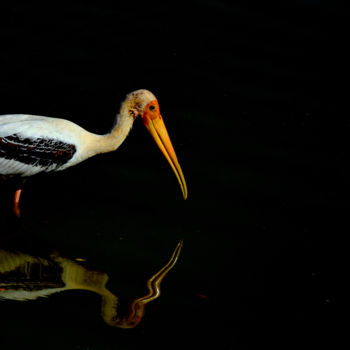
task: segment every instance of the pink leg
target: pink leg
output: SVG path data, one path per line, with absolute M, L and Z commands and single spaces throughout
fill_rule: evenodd
M 19 202 L 22 190 L 23 189 L 19 189 L 15 192 L 14 199 L 14 205 L 13 209 L 14 213 L 17 217 L 20 217 L 20 213 Z

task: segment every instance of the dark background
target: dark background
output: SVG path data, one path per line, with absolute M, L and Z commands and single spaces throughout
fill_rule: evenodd
M 99 317 L 99 298 L 86 292 L 74 291 L 27 303 L 0 302 L 2 349 L 17 349 L 23 346 L 58 349 L 134 349 L 144 346 L 167 348 L 173 345 L 229 349 L 237 346 L 312 343 L 336 340 L 341 239 L 347 233 L 348 195 L 348 124 L 339 103 L 341 96 L 337 82 L 343 58 L 337 53 L 332 31 L 343 26 L 345 16 L 341 9 L 320 0 L 258 2 L 204 1 L 162 2 L 71 1 L 68 6 L 52 3 L 9 2 L 0 4 L 0 74 L 1 114 L 24 113 L 67 118 L 95 133 L 105 133 L 110 129 L 121 102 L 127 93 L 142 88 L 150 89 L 158 98 L 163 116 L 188 184 L 189 198 L 184 202 L 174 175 L 139 120 L 122 146 L 116 152 L 96 157 L 61 173 L 32 178 L 27 181 L 21 200 L 22 218 L 18 220 L 11 215 L 12 189 L 10 182 L 1 182 L 1 245 L 39 253 L 55 249 L 70 258 L 85 257 L 91 267 L 109 273 L 109 289 L 125 299 L 145 294 L 145 280 L 167 260 L 179 239 L 184 239 L 184 247 L 177 265 L 164 280 L 162 297 L 149 305 L 144 320 L 132 331 L 109 328 Z

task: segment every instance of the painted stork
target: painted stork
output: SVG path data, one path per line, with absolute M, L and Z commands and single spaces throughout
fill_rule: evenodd
M 22 114 L 6 115 L 0 116 L 0 174 L 6 176 L 15 176 L 26 177 L 45 172 L 60 171 L 77 164 L 97 154 L 114 151 L 122 144 L 131 129 L 136 118 L 140 116 L 151 135 L 171 166 L 181 187 L 183 198 L 187 199 L 187 187 L 184 176 L 178 161 L 161 115 L 157 99 L 150 91 L 142 89 L 128 94 L 121 106 L 115 124 L 110 133 L 103 135 L 99 135 L 89 132 L 72 122 L 64 119 Z M 20 187 L 16 192 L 14 198 L 14 213 L 20 217 L 19 201 L 22 189 Z

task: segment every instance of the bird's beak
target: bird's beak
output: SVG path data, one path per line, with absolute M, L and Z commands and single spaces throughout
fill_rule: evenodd
M 186 199 L 188 194 L 186 182 L 181 168 L 177 159 L 177 157 L 171 142 L 167 131 L 161 115 L 159 111 L 159 107 L 157 101 L 152 101 L 146 106 L 145 111 L 142 116 L 144 124 L 152 136 L 173 170 L 181 187 L 184 199 Z M 156 106 L 155 110 L 151 111 L 149 108 L 150 104 Z

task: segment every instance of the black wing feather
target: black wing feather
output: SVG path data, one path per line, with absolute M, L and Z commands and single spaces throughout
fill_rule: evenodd
M 35 139 L 22 137 L 16 133 L 5 137 L 0 137 L 0 158 L 3 158 L 20 162 L 25 164 L 47 168 L 53 166 L 52 171 L 56 170 L 60 167 L 68 162 L 73 156 L 76 151 L 75 145 L 52 139 L 38 138 Z

